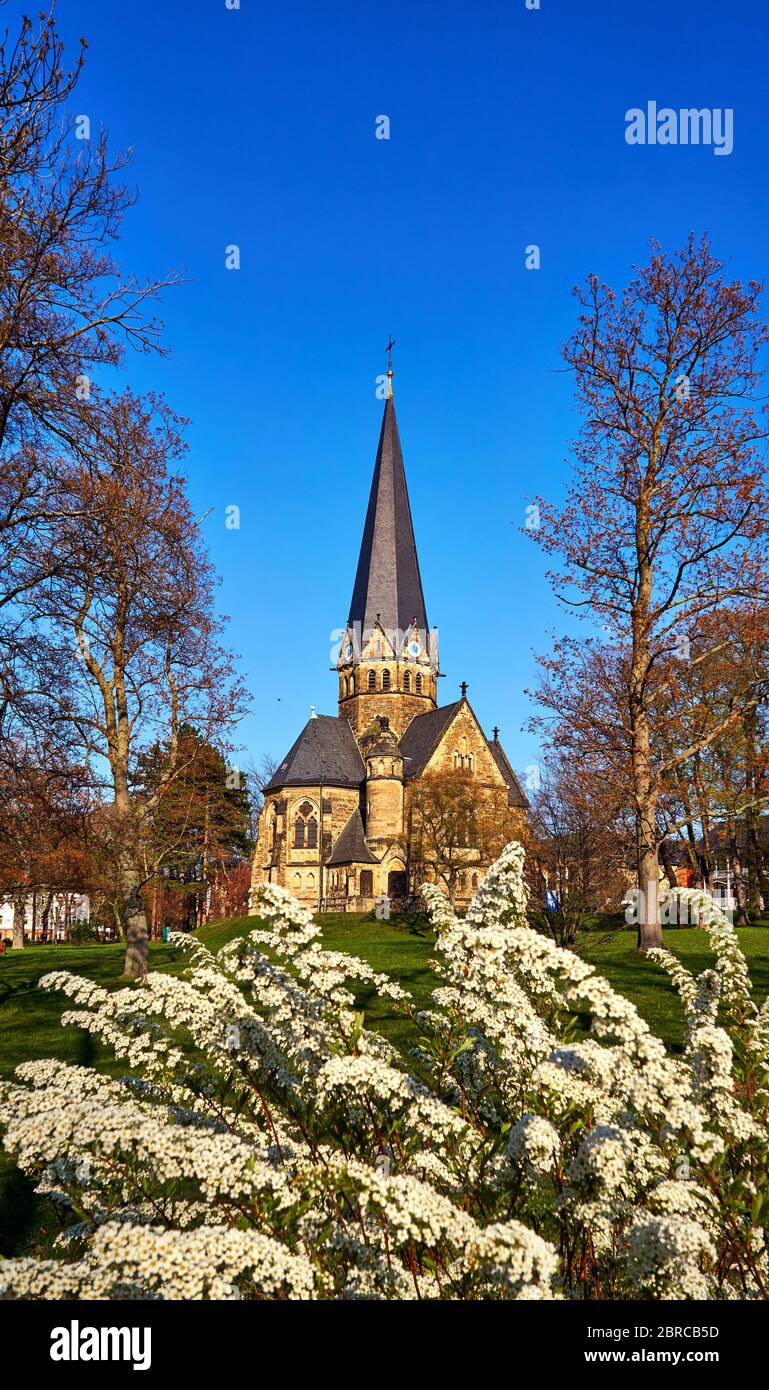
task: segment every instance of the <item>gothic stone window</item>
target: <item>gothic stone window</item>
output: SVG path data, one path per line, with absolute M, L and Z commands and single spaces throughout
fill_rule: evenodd
M 423 678 L 421 673 L 417 673 L 416 677 L 415 686 L 417 694 L 421 694 L 423 690 Z
M 409 671 L 405 671 L 403 678 L 403 686 L 404 692 L 410 692 L 411 688 L 411 674 Z
M 373 670 L 369 670 L 367 680 L 368 690 L 371 691 L 375 690 L 376 686 L 376 675 Z
M 360 895 L 363 897 L 369 897 L 373 896 L 373 874 L 371 870 L 364 870 L 360 871 Z
M 391 674 L 389 669 L 385 669 L 382 674 L 382 691 L 389 691 L 391 687 Z
M 317 844 L 317 821 L 314 815 L 312 804 L 306 801 L 298 806 L 294 827 L 294 848 L 315 848 Z

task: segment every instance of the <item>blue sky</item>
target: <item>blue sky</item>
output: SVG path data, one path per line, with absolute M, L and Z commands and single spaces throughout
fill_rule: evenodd
M 190 417 L 188 476 L 210 550 L 222 579 L 219 598 L 255 702 L 241 735 L 252 755 L 285 753 L 310 710 L 335 713 L 336 679 L 329 671 L 330 634 L 347 616 L 382 410 L 374 390 L 389 332 L 395 336 L 396 400 L 429 618 L 440 629 L 444 702 L 456 698 L 462 678 L 484 726 L 498 724 L 513 764 L 521 769 L 536 758 L 536 744 L 522 728 L 532 708 L 523 691 L 534 679 L 533 651 L 547 650 L 550 631 L 565 624 L 546 585 L 543 555 L 519 530 L 531 495 L 562 496 L 577 418 L 558 352 L 576 317 L 570 288 L 590 271 L 620 286 L 654 235 L 670 248 L 706 229 L 737 275 L 763 278 L 767 263 L 766 59 L 769 18 L 763 0 L 740 3 L 595 0 L 542 0 L 538 12 L 519 0 L 418 0 L 376 5 L 245 0 L 233 11 L 220 0 L 58 0 L 59 24 L 68 41 L 83 33 L 91 45 L 76 107 L 109 131 L 114 149 L 134 147 L 131 181 L 140 195 L 118 250 L 126 267 L 144 275 L 184 268 L 188 283 L 168 294 L 163 307 L 169 360 L 127 359 L 126 376 L 135 387 L 162 390 L 177 411 Z M 624 112 L 651 100 L 662 106 L 734 108 L 734 151 L 728 158 L 703 147 L 626 145 Z M 225 270 L 225 246 L 240 246 L 241 270 Z M 541 270 L 525 269 L 524 249 L 541 246 Z M 240 507 L 240 530 L 225 528 L 226 507 Z M 390 118 L 390 140 L 375 138 L 376 117 Z M 2 19 L 28 7 L 11 2 Z

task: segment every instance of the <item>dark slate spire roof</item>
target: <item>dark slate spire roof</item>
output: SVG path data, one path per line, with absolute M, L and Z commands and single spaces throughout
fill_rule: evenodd
M 284 760 L 273 775 L 264 791 L 273 790 L 288 786 L 321 784 L 331 786 L 358 788 L 365 777 L 365 768 L 350 725 L 346 718 L 330 716 L 317 716 L 310 718 Z
M 373 478 L 350 611 L 350 622 L 364 641 L 377 623 L 377 615 L 386 632 L 406 632 L 415 620 L 426 644 L 427 620 L 393 397 L 386 400 Z
M 445 730 L 451 722 L 462 701 L 458 701 L 451 704 L 428 711 L 413 718 L 400 738 L 400 747 L 404 762 L 404 776 L 407 780 L 421 773 L 439 742 Z
M 356 863 L 375 863 L 379 862 L 367 845 L 360 809 L 356 808 L 341 831 L 326 862 L 327 866 Z

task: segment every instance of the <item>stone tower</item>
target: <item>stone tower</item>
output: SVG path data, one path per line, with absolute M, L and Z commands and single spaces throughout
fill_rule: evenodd
M 393 396 L 390 385 L 384 412 L 347 627 L 337 667 L 339 682 L 339 715 L 347 719 L 357 737 L 365 733 L 381 715 L 390 729 L 399 737 L 414 717 L 428 712 L 437 706 L 438 656 L 437 628 L 429 632 Z

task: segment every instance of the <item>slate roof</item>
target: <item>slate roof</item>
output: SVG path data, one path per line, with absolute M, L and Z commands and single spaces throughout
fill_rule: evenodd
M 297 739 L 267 785 L 265 791 L 300 785 L 318 785 L 357 788 L 365 777 L 365 767 L 347 718 L 321 715 L 310 718 Z
M 487 744 L 498 767 L 508 785 L 510 806 L 526 809 L 529 804 L 527 799 L 499 741 L 496 738 L 492 740 L 487 739 Z
M 462 701 L 458 701 L 446 706 L 440 707 L 414 717 L 399 740 L 404 763 L 404 775 L 407 780 L 421 773 L 438 744 L 443 733 L 453 718 Z
M 386 632 L 405 632 L 416 618 L 418 627 L 427 643 L 427 618 L 393 397 L 389 397 L 386 401 L 349 616 L 351 626 L 357 627 L 364 641 L 376 624 L 377 616 Z
M 356 808 L 341 831 L 326 862 L 327 866 L 355 863 L 378 863 L 376 856 L 371 852 L 367 844 L 360 809 Z

